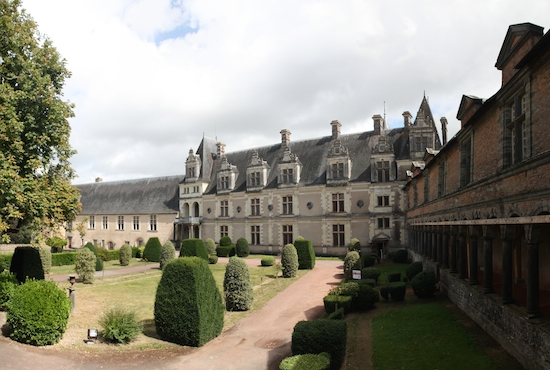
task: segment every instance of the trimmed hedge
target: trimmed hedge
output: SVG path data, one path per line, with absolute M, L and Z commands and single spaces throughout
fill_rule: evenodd
M 83 247 L 86 248 L 93 252 L 94 255 L 96 260 L 95 261 L 95 271 L 102 271 L 103 269 L 103 262 L 99 255 L 98 249 L 97 249 L 95 245 L 90 242 L 89 242 Z
M 397 271 L 391 271 L 386 273 L 387 279 L 389 283 L 396 282 L 400 282 L 401 280 L 401 273 Z
M 97 249 L 98 251 L 98 256 L 104 261 L 119 260 L 119 255 L 120 251 L 118 250 L 110 250 L 101 247 Z
M 234 256 L 230 258 L 226 268 L 223 284 L 226 308 L 227 311 L 246 311 L 250 309 L 254 298 L 253 289 L 250 279 L 250 274 L 249 269 L 245 262 L 239 257 Z
M 133 253 L 133 248 L 129 245 L 128 244 L 124 244 L 120 249 L 119 254 L 119 262 L 121 266 L 128 266 L 132 257 Z
M 166 241 L 163 245 L 161 249 L 160 258 L 160 269 L 162 270 L 171 260 L 175 259 L 176 250 L 172 242 L 168 241 Z
M 151 237 L 147 242 L 143 251 L 142 258 L 143 258 L 150 262 L 160 262 L 160 254 L 162 246 L 158 237 Z
M 373 279 L 377 284 L 378 280 L 378 279 L 381 274 L 381 270 L 377 268 L 372 267 L 362 268 L 362 279 Z
M 411 281 L 411 285 L 416 296 L 420 298 L 425 298 L 432 297 L 436 290 L 435 286 L 436 282 L 436 277 L 433 271 L 425 271 L 417 274 Z
M 61 253 L 56 253 L 52 254 L 52 266 L 60 266 L 71 265 L 75 264 L 78 252 L 63 252 Z
M 361 255 L 361 259 L 362 267 L 364 268 L 373 266 L 375 264 L 376 258 L 374 254 L 372 253 L 362 253 Z
M 298 262 L 299 264 L 298 269 L 313 269 L 315 265 L 315 255 L 314 250 L 312 246 L 312 242 L 309 240 L 303 239 L 305 240 L 295 240 L 294 243 L 298 256 Z
M 214 254 L 210 255 L 208 257 L 209 264 L 217 264 L 218 260 L 218 256 Z
M 38 247 L 42 265 L 43 271 L 45 275 L 50 273 L 51 268 L 52 264 L 52 257 L 51 248 L 43 247 Z
M 210 255 L 214 255 L 216 252 L 216 245 L 213 239 L 209 238 L 207 238 L 204 243 L 206 249 L 208 254 Z
M 347 324 L 345 320 L 336 320 L 320 319 L 312 321 L 301 321 L 296 324 L 293 331 L 291 349 L 293 355 L 310 354 L 319 354 L 327 351 L 331 356 L 331 369 L 335 370 L 340 368 L 344 360 L 346 351 L 347 329 Z
M 406 283 L 402 282 L 394 282 L 380 288 L 380 294 L 386 301 L 391 297 L 391 301 L 403 301 L 406 293 Z
M 5 270 L 9 270 L 11 264 L 11 260 L 13 255 L 12 253 L 8 254 L 0 254 L 0 272 L 1 272 Z
M 273 266 L 275 262 L 275 258 L 272 256 L 263 256 L 261 260 L 261 266 Z
M 396 252 L 393 258 L 393 262 L 396 263 L 407 263 L 408 261 L 408 251 L 404 249 L 401 249 Z
M 93 252 L 96 257 L 98 256 L 98 251 L 96 247 L 93 243 L 89 242 L 87 242 L 84 247 L 85 248 L 86 248 Z
M 422 261 L 417 261 L 408 266 L 406 270 L 406 275 L 409 281 L 412 281 L 415 276 L 419 273 L 423 271 L 423 265 Z
M 132 251 L 132 258 L 141 258 L 140 253 L 140 248 L 136 246 L 132 246 L 134 247 L 131 247 Z
M 225 236 L 221 238 L 219 244 L 221 246 L 231 246 L 232 244 L 231 238 L 229 236 Z
M 354 308 L 361 311 L 367 310 L 374 306 L 374 304 L 380 300 L 380 296 L 378 290 L 374 289 L 371 285 L 363 281 L 360 283 L 358 283 L 359 287 L 359 292 L 357 296 L 352 303 Z
M 179 257 L 191 257 L 196 256 L 208 261 L 208 254 L 203 241 L 197 238 L 189 238 L 191 239 L 186 239 L 182 241 L 181 246 Z
M 77 257 L 75 263 L 75 271 L 78 275 L 80 280 L 84 283 L 93 283 L 94 279 L 95 269 L 95 265 L 97 258 L 89 248 L 84 248 L 78 252 Z
M 283 359 L 279 366 L 279 370 L 326 370 L 330 369 L 330 354 L 324 352 L 320 354 L 309 354 L 297 355 L 289 357 Z
M 68 320 L 71 307 L 70 301 L 65 292 L 58 287 L 55 282 L 42 280 L 29 280 L 15 290 L 8 304 L 8 310 L 6 323 L 12 330 L 10 337 L 14 340 L 23 343 L 38 346 L 48 345 L 57 343 L 61 338 L 67 327 Z
M 353 298 L 352 296 L 338 295 L 333 294 L 329 294 L 323 298 L 324 308 L 326 313 L 330 314 L 334 312 L 339 308 L 343 308 L 345 313 L 351 312 Z
M 349 245 L 348 243 L 348 251 L 355 251 L 360 252 L 361 248 L 361 246 L 359 241 L 357 238 L 352 238 L 350 241 Z
M 298 268 L 298 256 L 295 248 L 293 244 L 288 244 L 284 246 L 282 251 L 281 262 L 283 268 L 282 275 L 285 278 L 291 278 L 296 276 Z
M 7 305 L 17 286 L 18 286 L 18 282 L 16 278 L 13 274 L 8 271 L 0 272 L 0 311 L 3 311 L 7 309 Z
M 28 279 L 44 280 L 44 272 L 41 260 L 39 249 L 31 246 L 23 246 L 21 247 L 17 247 L 14 252 L 11 263 L 10 270 L 16 277 L 19 283 L 23 283 Z
M 157 289 L 154 310 L 155 324 L 157 333 L 165 340 L 183 345 L 199 347 L 219 335 L 223 329 L 224 309 L 222 298 L 212 274 L 206 261 L 198 257 L 186 257 L 173 260 L 166 265 Z
M 232 245 L 228 246 L 218 246 L 216 249 L 216 253 L 218 257 L 228 257 L 235 256 L 236 252 L 236 250 L 235 246 L 230 246 Z
M 345 318 L 345 311 L 343 307 L 341 307 L 333 312 L 329 315 L 328 315 L 327 319 L 332 320 L 344 320 Z
M 250 249 L 248 241 L 244 238 L 240 237 L 237 241 L 235 247 L 236 245 L 236 255 L 239 257 L 244 258 L 249 256 L 250 254 Z
M 361 261 L 358 252 L 354 251 L 350 252 L 348 252 L 344 260 L 344 280 L 351 280 L 352 278 L 352 270 L 357 269 L 361 270 Z

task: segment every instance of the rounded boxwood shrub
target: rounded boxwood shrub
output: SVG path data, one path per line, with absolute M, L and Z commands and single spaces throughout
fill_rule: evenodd
M 2 271 L 0 274 L 0 311 L 3 311 L 7 309 L 7 305 L 17 286 L 18 282 L 14 274 L 13 274 L 8 271 Z
M 435 274 L 431 271 L 426 271 L 418 273 L 412 280 L 411 283 L 414 292 L 417 297 L 422 298 L 432 297 L 434 294 L 436 289 L 435 286 L 436 282 L 436 278 Z
M 284 246 L 282 251 L 281 262 L 283 268 L 282 275 L 285 278 L 290 278 L 295 277 L 298 269 L 298 256 L 295 248 L 293 244 L 288 244 Z
M 346 351 L 347 329 L 347 324 L 345 320 L 336 320 L 321 319 L 310 321 L 301 321 L 296 324 L 293 331 L 291 349 L 293 355 L 308 354 L 319 354 L 325 352 L 329 353 L 331 357 L 331 369 L 335 370 L 340 368 L 344 360 Z
M 145 259 L 150 262 L 160 262 L 160 253 L 162 246 L 158 237 L 151 237 L 147 242 L 144 249 L 142 254 L 142 258 Z
M 236 243 L 236 254 L 237 256 L 242 258 L 247 257 L 250 255 L 250 249 L 248 241 L 244 238 L 239 238 Z
M 381 274 L 381 270 L 377 268 L 372 267 L 368 267 L 363 269 L 362 270 L 362 279 L 372 279 L 376 282 L 378 282 L 378 279 Z
M 231 257 L 226 267 L 223 285 L 225 297 L 226 311 L 245 311 L 250 309 L 253 301 L 253 288 L 250 279 L 250 275 L 248 267 L 242 259 L 238 257 Z
M 315 255 L 314 250 L 312 246 L 312 241 L 308 240 L 302 238 L 301 240 L 295 240 L 294 243 L 298 256 L 299 269 L 313 269 L 315 265 Z
M 217 264 L 218 260 L 218 256 L 214 254 L 213 255 L 209 255 L 208 258 L 209 264 Z
M 121 266 L 128 266 L 132 257 L 133 253 L 133 249 L 130 245 L 126 244 L 125 244 L 120 248 L 119 257 L 119 262 Z
M 137 318 L 136 311 L 120 306 L 116 306 L 110 308 L 102 314 L 99 323 L 103 329 L 101 332 L 101 336 L 108 341 L 114 343 L 128 343 L 134 340 L 142 331 L 142 325 Z
M 374 289 L 373 286 L 366 282 L 363 281 L 357 285 L 359 285 L 359 291 L 353 303 L 353 307 L 358 310 L 366 310 L 374 306 L 374 304 L 380 300 L 380 296 L 378 290 Z
M 352 238 L 350 241 L 349 245 L 348 243 L 348 251 L 355 251 L 359 252 L 361 250 L 361 246 L 359 241 L 357 238 Z
M 162 247 L 161 250 L 159 260 L 160 258 L 160 269 L 162 270 L 169 262 L 175 258 L 175 253 L 176 253 L 174 245 L 169 241 L 166 241 Z
M 224 309 L 222 298 L 210 269 L 206 261 L 198 257 L 184 257 L 173 260 L 165 266 L 157 289 L 154 308 L 156 330 L 162 339 L 178 344 L 199 347 L 219 335 L 223 329 Z
M 396 263 L 407 263 L 408 261 L 408 251 L 404 249 L 400 249 L 402 250 L 398 250 L 393 257 L 393 262 Z
M 55 282 L 51 281 L 37 280 L 29 280 L 15 290 L 8 304 L 8 310 L 6 323 L 11 329 L 10 337 L 14 340 L 23 343 L 38 346 L 48 345 L 57 343 L 61 338 L 67 327 L 71 305 L 70 301 L 65 292 L 58 287 Z
M 15 250 L 11 261 L 10 272 L 14 273 L 19 283 L 23 283 L 28 279 L 33 279 L 44 280 L 44 272 L 41 260 L 39 248 L 28 246 L 18 247 Z
M 75 271 L 79 278 L 83 283 L 93 283 L 94 279 L 95 270 L 96 258 L 91 250 L 87 248 L 83 248 L 82 250 L 78 252 L 77 257 L 75 263 Z
M 261 258 L 261 266 L 273 266 L 275 262 L 275 258 L 272 256 L 265 256 Z
M 352 271 L 355 269 L 361 269 L 361 261 L 358 252 L 354 251 L 350 252 L 348 252 L 344 260 L 344 280 L 351 280 L 352 278 Z
M 376 258 L 374 254 L 370 253 L 362 253 L 361 255 L 361 259 L 362 267 L 364 268 L 373 266 L 375 264 Z
M 50 248 L 42 247 L 37 247 L 39 248 L 39 252 L 42 264 L 43 271 L 45 275 L 50 273 L 51 268 L 52 264 L 52 254 L 50 250 Z
M 209 238 L 207 238 L 204 243 L 207 251 L 208 255 L 215 255 L 216 253 L 216 245 L 213 239 Z
M 191 257 L 196 256 L 208 261 L 208 254 L 204 245 L 204 243 L 201 239 L 195 238 L 189 238 L 191 239 L 186 239 L 182 241 L 181 246 L 179 257 Z
M 418 273 L 422 272 L 423 268 L 423 265 L 421 261 L 417 261 L 408 266 L 406 270 L 406 275 L 409 281 L 413 281 L 412 280 Z
M 326 370 L 330 369 L 330 354 L 324 352 L 320 354 L 309 354 L 297 355 L 289 357 L 283 359 L 279 366 L 279 370 Z
M 223 236 L 225 237 L 221 237 L 219 244 L 221 246 L 231 246 L 232 244 L 231 238 L 228 236 Z
M 401 280 L 401 273 L 398 271 L 391 271 L 386 273 L 387 279 L 389 283 L 396 282 L 400 282 Z
M 231 246 L 218 246 L 216 249 L 216 255 L 219 257 L 228 257 L 235 256 L 236 252 L 236 250 L 235 246 L 229 245 Z
M 385 286 L 380 288 L 380 294 L 386 301 L 391 297 L 392 301 L 403 301 L 406 293 L 406 283 L 400 282 L 393 282 Z

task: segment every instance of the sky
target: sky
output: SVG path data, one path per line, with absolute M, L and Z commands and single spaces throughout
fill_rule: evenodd
M 94 182 L 96 177 L 111 181 L 184 174 L 189 149 L 196 151 L 204 135 L 226 143 L 226 152 L 279 143 L 282 129 L 290 129 L 294 141 L 331 135 L 331 120 L 340 120 L 342 134 L 373 130 L 372 115 L 385 114 L 391 128 L 403 127 L 403 111 L 409 111 L 415 118 L 424 94 L 428 99 L 437 124 L 442 116 L 449 120 L 449 139 L 461 127 L 455 116 L 463 93 L 489 99 L 501 86 L 501 74 L 494 66 L 509 25 L 530 22 L 546 28 L 550 26 L 550 2 L 546 0 L 415 0 L 333 0 L 47 0 L 22 0 L 23 6 L 38 24 L 40 32 L 51 39 L 72 73 L 65 86 L 63 99 L 75 104 L 75 117 L 68 119 L 72 129 L 70 143 L 77 152 L 70 160 L 78 176 L 73 182 L 79 184 Z

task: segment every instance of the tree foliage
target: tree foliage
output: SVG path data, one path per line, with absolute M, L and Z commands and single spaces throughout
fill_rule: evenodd
M 65 62 L 53 46 L 51 41 L 39 33 L 37 25 L 21 7 L 21 0 L 0 0 L 0 190 L 0 236 L 4 242 L 9 242 L 9 232 L 25 225 L 32 225 L 38 230 L 55 229 L 67 221 L 73 221 L 80 208 L 78 189 L 70 183 L 75 176 L 74 171 L 70 166 L 69 159 L 75 152 L 69 144 L 70 126 L 67 119 L 73 116 L 73 105 L 62 100 L 65 81 L 70 75 Z

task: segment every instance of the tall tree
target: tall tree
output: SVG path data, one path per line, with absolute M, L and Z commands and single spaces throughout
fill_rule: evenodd
M 62 100 L 62 90 L 66 78 L 70 77 L 70 72 L 66 69 L 65 62 L 53 46 L 51 41 L 39 33 L 37 25 L 21 6 L 21 0 L 0 0 L 0 234 L 2 241 L 8 242 L 10 228 L 31 225 L 38 230 L 55 229 L 64 222 L 73 220 L 80 209 L 79 192 L 71 183 L 75 175 L 68 159 L 75 153 L 69 142 L 70 129 L 68 118 L 74 116 L 72 104 Z

